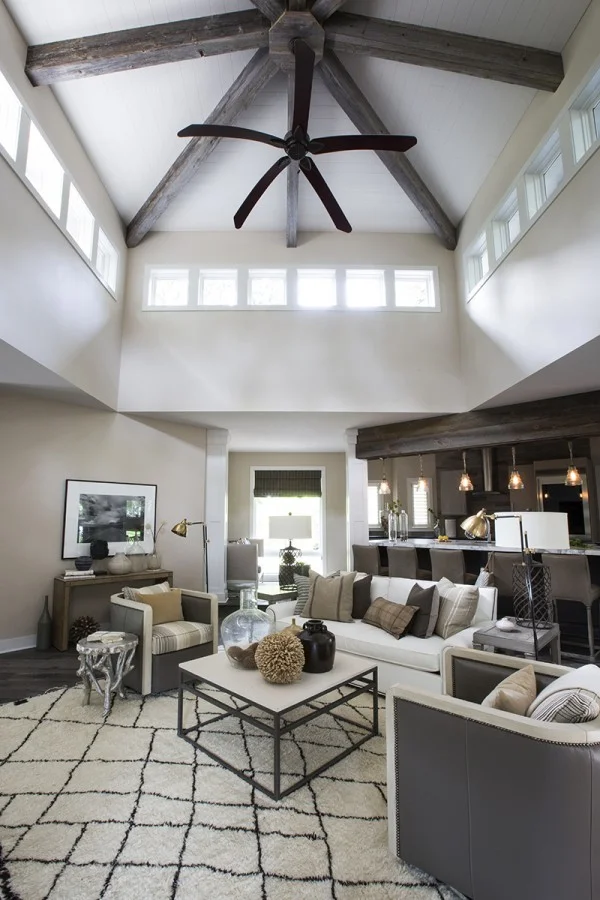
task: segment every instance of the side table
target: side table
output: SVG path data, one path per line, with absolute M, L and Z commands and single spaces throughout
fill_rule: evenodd
M 535 658 L 533 632 L 531 628 L 515 625 L 515 631 L 504 631 L 497 628 L 495 622 L 473 633 L 472 641 L 474 649 L 484 649 L 485 647 L 522 654 L 526 657 Z M 536 628 L 538 651 L 549 645 L 552 663 L 561 664 L 560 635 L 560 629 L 558 624 L 554 624 L 548 628 Z
M 104 698 L 104 719 L 108 716 L 112 706 L 112 702 L 115 692 L 123 699 L 127 699 L 122 682 L 124 677 L 133 667 L 132 661 L 138 642 L 138 637 L 127 632 L 120 640 L 112 643 L 92 642 L 86 638 L 78 642 L 76 647 L 79 657 L 79 667 L 77 674 L 83 681 L 84 693 L 82 705 L 89 705 L 91 686 Z M 103 677 L 104 685 L 99 682 Z
M 280 588 L 277 583 L 260 584 L 257 590 L 257 599 L 266 600 L 269 604 L 274 603 L 280 600 L 295 600 L 297 597 L 297 589 L 293 587 L 291 588 Z

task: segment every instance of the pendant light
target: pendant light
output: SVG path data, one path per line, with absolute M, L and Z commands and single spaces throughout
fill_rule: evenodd
M 568 445 L 570 462 L 566 474 L 564 484 L 568 486 L 582 486 L 582 478 L 573 460 L 573 456 L 572 441 L 568 441 Z
M 469 475 L 467 471 L 466 462 L 466 451 L 463 451 L 462 455 L 463 459 L 463 471 L 459 483 L 458 490 L 462 492 L 469 492 L 474 490 L 473 484 Z
M 387 478 L 385 472 L 385 465 L 384 460 L 385 459 L 381 458 L 382 464 L 382 478 L 379 485 L 378 491 L 379 495 L 387 495 L 391 494 L 391 489 Z
M 420 491 L 427 491 L 428 487 L 427 479 L 425 478 L 423 470 L 422 456 L 423 455 L 419 454 L 419 464 L 420 472 L 417 484 L 417 489 Z
M 512 458 L 512 470 L 509 476 L 508 487 L 509 490 L 520 490 L 524 489 L 524 484 L 520 474 L 516 468 L 516 458 L 515 447 L 511 446 Z

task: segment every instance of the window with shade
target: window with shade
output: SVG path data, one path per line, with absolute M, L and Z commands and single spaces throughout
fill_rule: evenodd
M 409 519 L 409 527 L 412 529 L 428 529 L 431 527 L 429 509 L 431 506 L 431 478 L 422 479 L 426 487 L 422 487 L 418 478 L 411 478 L 407 480 L 407 495 L 409 499 L 408 509 Z

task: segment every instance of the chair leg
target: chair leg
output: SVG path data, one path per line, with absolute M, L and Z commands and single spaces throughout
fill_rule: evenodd
M 589 645 L 590 659 L 593 662 L 595 662 L 595 655 L 594 632 L 592 613 L 592 610 L 590 606 L 586 606 L 587 618 L 588 640 Z

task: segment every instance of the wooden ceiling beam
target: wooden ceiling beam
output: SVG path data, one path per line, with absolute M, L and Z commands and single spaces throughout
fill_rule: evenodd
M 264 16 L 273 22 L 277 20 L 286 10 L 286 4 L 281 0 L 250 0 Z
M 286 235 L 286 246 L 289 248 L 297 248 L 298 224 L 299 180 L 299 167 L 297 163 L 293 162 L 287 169 L 287 212 Z M 291 130 L 293 118 L 293 113 L 295 93 L 295 78 L 293 72 L 288 75 L 288 129 Z
M 454 250 L 457 242 L 456 228 L 407 158 L 406 154 L 387 151 L 375 151 L 388 170 L 440 239 L 447 249 Z M 340 61 L 334 53 L 326 48 L 324 56 L 318 70 L 330 92 L 361 134 L 386 134 L 390 133 Z
M 327 46 L 334 51 L 382 58 L 415 65 L 436 68 L 487 79 L 495 80 L 546 91 L 555 91 L 563 80 L 564 70 L 560 53 L 458 33 L 346 13 L 336 13 L 324 23 Z
M 191 138 L 179 156 L 132 220 L 128 227 L 126 240 L 128 248 L 137 246 L 175 198 L 194 176 L 202 162 L 213 152 L 220 138 Z M 233 124 L 241 112 L 248 108 L 262 89 L 280 69 L 271 59 L 266 48 L 257 51 L 205 121 L 209 124 Z
M 600 390 L 580 394 L 500 407 L 475 410 L 469 412 L 359 429 L 355 456 L 361 459 L 372 459 L 404 456 L 445 451 L 504 446 L 532 441 L 580 438 L 600 435 Z
M 268 46 L 269 22 L 256 9 L 161 24 L 28 47 L 25 71 L 33 85 L 47 85 L 62 81 L 95 76 L 144 67 L 243 50 L 253 50 Z
M 311 11 L 314 17 L 321 23 L 322 23 L 335 13 L 347 0 L 315 0 L 311 8 Z

